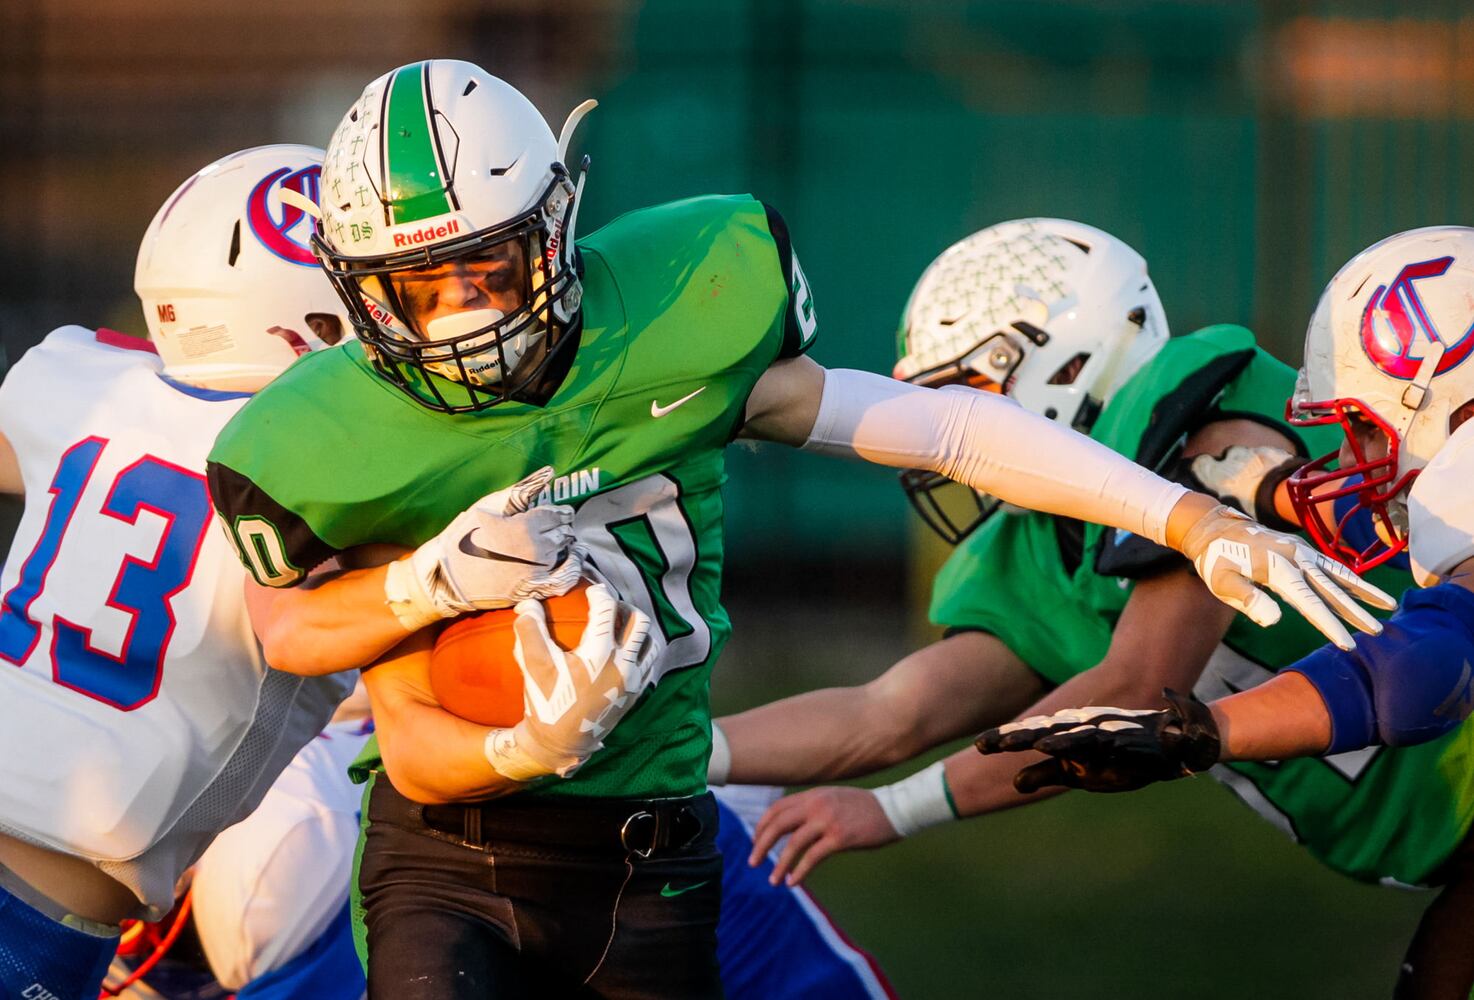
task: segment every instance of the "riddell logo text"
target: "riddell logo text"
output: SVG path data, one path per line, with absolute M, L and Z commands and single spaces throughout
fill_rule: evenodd
M 394 233 L 393 238 L 394 247 L 416 246 L 430 241 L 459 233 L 461 228 L 458 220 L 453 220 L 448 223 L 436 226 L 423 228 L 412 233 Z

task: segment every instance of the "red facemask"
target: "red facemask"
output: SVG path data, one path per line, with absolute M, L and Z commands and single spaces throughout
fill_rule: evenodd
M 1393 517 L 1388 505 L 1418 476 L 1416 470 L 1397 477 L 1400 443 L 1397 432 L 1370 408 L 1355 399 L 1287 403 L 1287 422 L 1297 426 L 1340 425 L 1355 461 L 1346 466 L 1339 465 L 1339 452 L 1333 452 L 1305 464 L 1287 479 L 1288 494 L 1298 520 L 1320 550 L 1362 574 L 1401 553 L 1409 545 L 1406 531 Z M 1368 459 L 1352 417 L 1371 423 L 1387 438 L 1388 446 L 1386 458 Z M 1345 540 L 1346 527 L 1363 511 L 1369 512 L 1379 537 L 1362 549 Z M 1356 500 L 1337 517 L 1335 502 L 1351 496 Z

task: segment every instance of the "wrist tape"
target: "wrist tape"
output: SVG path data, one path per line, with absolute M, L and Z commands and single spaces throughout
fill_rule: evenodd
M 929 827 L 959 818 L 946 781 L 944 761 L 938 761 L 919 772 L 895 783 L 877 788 L 873 792 L 887 819 L 901 837 L 908 837 Z

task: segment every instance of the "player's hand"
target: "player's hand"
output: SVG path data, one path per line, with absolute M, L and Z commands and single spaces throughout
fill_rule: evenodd
M 1336 615 L 1371 634 L 1380 634 L 1382 625 L 1356 603 L 1356 598 L 1382 610 L 1396 607 L 1394 598 L 1363 580 L 1342 564 L 1321 554 L 1296 536 L 1274 531 L 1221 504 L 1206 512 L 1183 536 L 1180 547 L 1214 596 L 1262 626 L 1274 625 L 1281 617 L 1281 610 L 1260 586 L 1266 587 L 1301 614 L 1336 645 L 1346 651 L 1354 647 L 1351 637 Z
M 566 593 L 581 577 L 583 556 L 574 544 L 573 509 L 565 505 L 536 505 L 536 499 L 554 475 L 552 466 L 541 468 L 520 482 L 479 499 L 406 559 L 391 565 L 385 584 L 387 602 L 403 625 L 411 631 L 443 618 L 474 611 L 511 607 L 523 599 L 541 599 Z
M 758 867 L 783 837 L 787 837 L 768 880 L 773 884 L 798 884 L 825 858 L 840 851 L 881 847 L 901 838 L 887 819 L 873 792 L 866 789 L 844 786 L 824 786 L 786 796 L 771 805 L 755 827 L 753 847 L 747 864 Z
M 596 583 L 587 588 L 589 619 L 577 648 L 565 652 L 550 635 L 543 603 L 531 599 L 516 606 L 514 655 L 523 675 L 526 695 L 526 715 L 513 729 L 493 729 L 488 736 L 485 753 L 495 769 L 509 779 L 525 781 L 551 774 L 568 777 L 603 746 L 602 739 L 626 715 L 649 684 L 663 648 L 651 632 L 649 617 L 638 609 L 617 600 L 607 584 Z
M 1024 794 L 1052 785 L 1098 792 L 1131 791 L 1155 782 L 1171 780 L 1206 770 L 1219 760 L 1220 748 L 1219 731 L 1207 706 L 1193 698 L 1166 689 L 1167 708 L 1158 711 L 1095 707 L 1065 710 L 1052 715 L 1031 717 L 983 732 L 974 745 L 982 754 L 1034 750 L 1050 754 L 1050 758 L 1024 767 L 1014 777 L 1014 787 Z
M 1190 467 L 1193 475 L 1209 492 L 1226 501 L 1231 500 L 1250 516 L 1264 523 L 1280 526 L 1273 498 L 1275 491 L 1305 460 L 1277 447 L 1233 445 L 1218 455 L 1200 454 L 1192 459 Z

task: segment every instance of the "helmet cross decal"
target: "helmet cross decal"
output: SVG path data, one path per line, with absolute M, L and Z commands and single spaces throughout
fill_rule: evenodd
M 1445 352 L 1433 375 L 1441 375 L 1465 360 L 1474 349 L 1474 321 L 1452 341 L 1445 339 L 1429 316 L 1414 284 L 1418 280 L 1440 277 L 1447 272 L 1454 260 L 1452 255 L 1405 265 L 1391 284 L 1377 287 L 1369 300 L 1361 320 L 1361 343 L 1368 357 L 1377 368 L 1398 379 L 1411 380 L 1417 371 L 1423 356 L 1416 346 L 1420 336 L 1423 341 L 1436 341 L 1445 345 Z
M 313 202 L 317 202 L 321 169 L 316 165 L 295 171 L 282 167 L 269 173 L 256 184 L 248 197 L 247 218 L 249 229 L 259 242 L 275 255 L 293 263 L 316 268 L 319 264 L 309 245 L 312 222 L 301 208 L 277 200 L 282 212 L 280 219 L 275 218 L 268 203 L 268 195 L 277 185 L 294 191 Z M 292 235 L 300 227 L 302 232 Z

